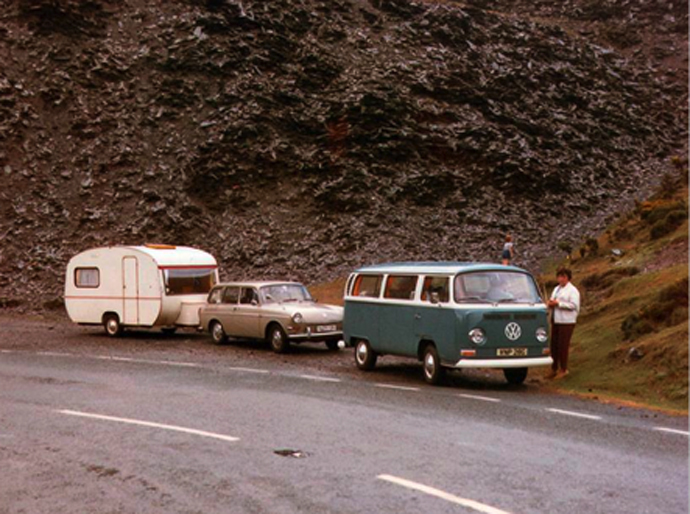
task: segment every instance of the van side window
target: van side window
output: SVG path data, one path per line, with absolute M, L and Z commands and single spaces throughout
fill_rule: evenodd
M 379 296 L 382 278 L 382 275 L 359 275 L 356 280 L 352 292 L 352 296 L 365 297 L 373 297 L 375 298 Z
M 402 276 L 390 275 L 387 280 L 386 286 L 383 298 L 406 300 L 413 300 L 418 279 L 418 276 Z
M 100 273 L 98 268 L 75 268 L 75 286 L 79 288 L 98 288 L 100 284 Z
M 421 301 L 431 302 L 431 293 L 437 293 L 441 303 L 447 303 L 449 300 L 449 277 L 435 277 L 427 276 L 424 281 L 421 297 Z
M 239 297 L 239 287 L 226 287 L 223 297 L 223 303 L 228 304 L 237 304 Z

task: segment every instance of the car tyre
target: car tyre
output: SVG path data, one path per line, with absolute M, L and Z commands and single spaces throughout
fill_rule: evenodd
M 176 333 L 177 329 L 176 327 L 166 327 L 161 329 L 161 332 L 166 335 L 173 335 Z
M 276 353 L 285 353 L 288 351 L 290 343 L 283 329 L 278 325 L 273 324 L 269 331 L 268 342 L 272 350 Z
M 522 368 L 504 368 L 503 371 L 505 377 L 508 383 L 512 385 L 519 385 L 523 384 L 527 376 L 528 372 L 528 368 L 524 367 Z
M 220 345 L 224 344 L 227 340 L 227 336 L 221 323 L 217 321 L 211 323 L 209 330 L 213 341 L 216 345 Z
M 107 314 L 103 319 L 103 323 L 104 329 L 107 335 L 111 337 L 118 337 L 122 335 L 124 331 L 124 328 L 120 322 L 119 317 L 115 314 Z
M 374 369 L 378 356 L 371 347 L 368 341 L 364 340 L 358 340 L 355 349 L 355 361 L 358 368 L 364 371 L 369 371 Z
M 422 359 L 424 379 L 428 383 L 432 385 L 437 385 L 441 383 L 445 375 L 445 371 L 441 364 L 439 356 L 436 347 L 432 344 L 428 344 L 423 351 Z
M 328 340 L 330 341 L 326 341 L 326 345 L 329 350 L 332 351 L 337 351 L 339 350 L 338 341 L 334 340 Z

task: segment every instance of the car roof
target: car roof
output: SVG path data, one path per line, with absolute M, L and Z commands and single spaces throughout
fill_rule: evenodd
M 214 287 L 229 286 L 254 287 L 258 288 L 266 286 L 283 285 L 297 285 L 301 286 L 304 285 L 298 282 L 286 281 L 235 281 L 231 282 L 223 282 L 219 283 Z
M 408 273 L 431 274 L 454 274 L 471 271 L 515 271 L 523 273 L 529 272 L 519 267 L 490 263 L 438 261 L 419 262 L 414 261 L 412 262 L 397 262 L 377 264 L 363 267 L 356 270 L 357 273 L 375 272 L 382 273 Z

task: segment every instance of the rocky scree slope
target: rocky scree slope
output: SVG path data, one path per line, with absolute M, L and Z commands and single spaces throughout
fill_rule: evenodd
M 130 0 L 10 0 L 0 17 L 0 297 L 5 306 L 40 297 L 47 307 L 59 305 L 65 263 L 73 253 L 98 245 L 161 242 L 195 245 L 217 255 L 224 277 L 278 277 L 324 281 L 365 263 L 399 259 L 496 259 L 504 232 L 516 234 L 520 264 L 532 265 L 562 237 L 572 240 L 603 226 L 606 216 L 653 185 L 685 138 L 686 112 L 674 106 L 687 91 L 606 48 L 572 37 L 561 28 L 481 9 L 395 0 L 154 1 Z

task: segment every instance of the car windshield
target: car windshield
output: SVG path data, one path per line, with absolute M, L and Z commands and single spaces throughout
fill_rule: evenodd
M 300 284 L 276 284 L 278 285 L 265 286 L 261 288 L 262 303 L 275 303 L 313 301 L 311 296 L 306 287 Z
M 532 277 L 525 273 L 502 271 L 484 271 L 458 274 L 455 279 L 454 295 L 456 303 L 540 303 L 541 299 L 536 285 Z

